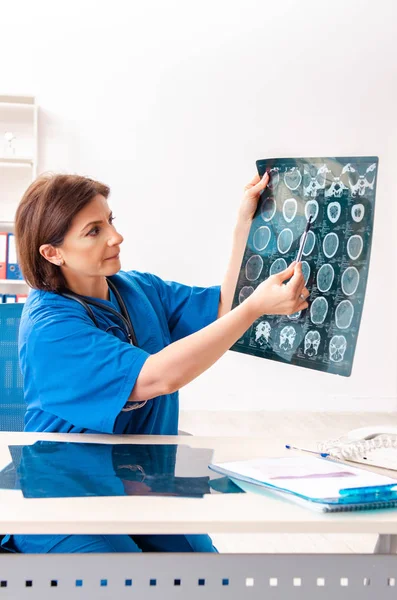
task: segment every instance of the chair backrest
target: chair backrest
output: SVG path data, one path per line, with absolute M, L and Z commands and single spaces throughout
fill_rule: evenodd
M 22 431 L 24 427 L 24 417 L 26 409 L 23 392 L 23 381 L 18 358 L 18 334 L 21 315 L 24 305 L 21 303 L 7 304 L 0 304 L 0 431 Z

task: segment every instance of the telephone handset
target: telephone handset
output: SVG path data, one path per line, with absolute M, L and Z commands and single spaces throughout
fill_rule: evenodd
M 371 440 L 380 435 L 385 436 L 397 436 L 397 426 L 391 426 L 384 424 L 386 425 L 373 426 L 365 427 L 352 430 L 347 434 L 347 439 L 354 441 L 360 441 Z
M 318 450 L 321 452 L 326 452 L 337 459 L 346 460 L 379 467 L 397 470 L 397 426 L 386 425 L 364 427 L 352 430 L 341 437 L 337 439 L 318 444 Z

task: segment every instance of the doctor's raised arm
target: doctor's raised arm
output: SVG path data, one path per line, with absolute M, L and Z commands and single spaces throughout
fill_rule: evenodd
M 238 340 L 257 318 L 265 314 L 291 314 L 308 307 L 307 298 L 309 293 L 305 286 L 300 263 L 291 265 L 285 270 L 270 277 L 259 286 L 252 295 L 239 306 L 231 310 L 234 294 L 248 236 L 260 196 L 269 181 L 267 172 L 261 179 L 257 174 L 245 188 L 233 236 L 233 246 L 227 270 L 221 287 L 218 312 L 218 320 L 200 331 L 171 345 L 149 359 L 144 366 L 131 395 L 131 399 L 146 399 L 165 384 L 167 394 L 181 388 L 205 371 L 213 364 Z

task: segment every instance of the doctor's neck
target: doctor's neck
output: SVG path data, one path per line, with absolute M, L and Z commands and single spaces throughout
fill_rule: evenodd
M 105 276 L 90 277 L 85 275 L 84 276 L 67 273 L 67 275 L 63 269 L 63 274 L 67 284 L 68 289 L 80 295 L 87 296 L 104 300 L 109 300 L 109 289 Z

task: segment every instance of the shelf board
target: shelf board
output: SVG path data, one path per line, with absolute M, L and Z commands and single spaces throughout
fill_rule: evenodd
M 14 233 L 15 231 L 15 224 L 14 222 L 10 222 L 0 221 L 0 232 L 3 233 Z
M 35 97 L 29 96 L 4 95 L 0 95 L 0 103 L 14 105 L 27 105 L 34 106 L 35 104 Z
M 21 285 L 27 285 L 26 281 L 24 280 L 20 280 L 4 279 L 0 279 L 0 284 Z
M 33 167 L 34 162 L 33 158 L 1 157 L 0 158 L 0 165 L 3 166 L 5 165 L 27 167 Z
M 0 110 L 1 108 L 8 109 L 14 109 L 16 110 L 21 109 L 28 110 L 26 109 L 34 110 L 35 108 L 35 104 L 25 103 L 6 102 L 0 101 Z

